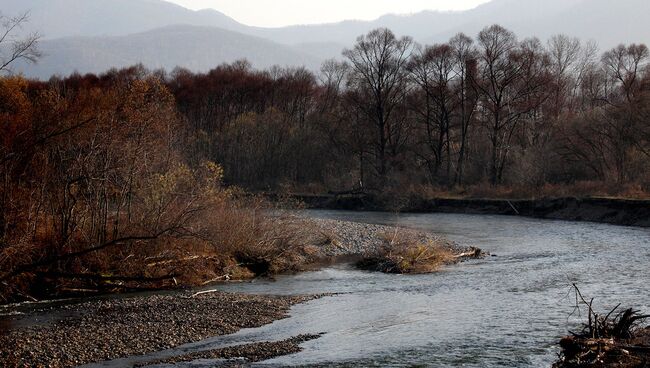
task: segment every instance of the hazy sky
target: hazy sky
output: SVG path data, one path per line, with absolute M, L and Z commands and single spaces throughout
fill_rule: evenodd
M 349 19 L 371 20 L 388 13 L 408 14 L 425 10 L 461 10 L 474 7 L 490 0 L 167 0 L 198 11 L 198 9 L 213 8 L 222 12 L 242 23 L 249 25 L 271 27 L 299 24 L 305 24 L 334 22 Z

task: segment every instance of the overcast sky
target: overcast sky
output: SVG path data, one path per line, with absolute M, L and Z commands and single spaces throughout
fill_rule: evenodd
M 406 14 L 418 12 L 424 10 L 462 10 L 472 8 L 490 0 L 167 0 L 197 11 L 199 9 L 212 8 L 220 11 L 242 23 L 255 26 L 275 27 L 298 24 L 308 24 L 334 22 L 351 19 L 371 20 L 388 13 Z

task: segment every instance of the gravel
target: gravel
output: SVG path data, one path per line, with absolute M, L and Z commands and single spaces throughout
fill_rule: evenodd
M 201 359 L 218 360 L 227 360 L 219 366 L 238 366 L 242 363 L 256 362 L 270 359 L 275 357 L 301 352 L 300 343 L 318 338 L 321 335 L 300 335 L 282 341 L 254 343 L 198 352 L 177 356 L 171 358 L 149 362 L 143 365 L 137 365 L 137 367 L 165 364 L 173 364 L 183 362 L 189 362 Z
M 325 256 L 333 257 L 359 255 L 363 255 L 372 253 L 381 247 L 385 242 L 385 237 L 398 236 L 405 233 L 413 234 L 423 242 L 431 241 L 445 247 L 460 250 L 465 249 L 447 239 L 431 233 L 424 232 L 398 227 L 323 219 L 309 219 L 308 221 L 320 231 L 330 237 L 332 241 L 323 247 L 322 251 Z
M 258 327 L 286 317 L 292 305 L 314 299 L 314 296 L 275 297 L 271 296 L 256 296 L 215 292 L 191 298 L 185 293 L 136 297 L 121 299 L 88 301 L 80 304 L 57 307 L 57 312 L 71 308 L 73 313 L 63 319 L 10 331 L 0 335 L 0 367 L 68 367 L 158 351 L 215 336 L 234 333 L 240 329 Z

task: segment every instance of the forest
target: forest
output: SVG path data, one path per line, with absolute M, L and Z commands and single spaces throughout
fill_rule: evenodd
M 194 74 L 180 68 L 169 74 L 154 72 L 174 97 L 177 111 L 183 121 L 185 140 L 182 152 L 191 165 L 208 159 L 224 166 L 226 183 L 254 190 L 306 192 L 379 191 L 471 191 L 499 192 L 494 188 L 517 188 L 526 194 L 549 193 L 568 187 L 568 195 L 599 194 L 637 196 L 648 190 L 650 150 L 648 48 L 643 45 L 622 45 L 599 56 L 596 45 L 559 35 L 544 44 L 536 39 L 519 40 L 513 33 L 496 25 L 485 29 L 474 40 L 461 33 L 443 45 L 417 46 L 408 38 L 398 38 L 387 29 L 379 29 L 359 38 L 355 47 L 344 51 L 345 62 L 327 61 L 318 75 L 302 69 L 253 70 L 245 61 L 221 66 L 205 74 Z M 58 83 L 92 83 L 96 76 L 76 77 Z M 148 74 L 136 68 L 130 72 Z
M 352 48 L 343 51 L 343 59 L 325 62 L 318 74 L 302 68 L 255 69 L 244 60 L 199 73 L 179 68 L 169 72 L 137 66 L 96 75 L 54 76 L 47 81 L 30 80 L 5 72 L 0 82 L 0 296 L 5 301 L 81 288 L 78 280 L 115 287 L 138 281 L 193 284 L 218 277 L 220 270 L 287 257 L 282 250 L 305 241 L 293 221 L 264 214 L 276 206 L 253 194 L 377 193 L 383 195 L 514 197 L 593 195 L 641 198 L 650 193 L 650 53 L 645 45 L 622 45 L 601 54 L 596 45 L 559 34 L 546 42 L 535 39 L 519 39 L 513 32 L 494 24 L 473 38 L 461 33 L 443 44 L 424 46 L 380 28 L 360 37 Z M 263 267 L 291 268 L 294 258 Z

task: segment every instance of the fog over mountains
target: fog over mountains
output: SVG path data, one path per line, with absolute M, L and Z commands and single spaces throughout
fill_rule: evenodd
M 31 21 L 27 28 L 39 31 L 44 37 L 40 47 L 46 56 L 36 65 L 21 65 L 16 69 L 30 77 L 47 78 L 53 74 L 65 75 L 74 72 L 101 72 L 111 67 L 121 67 L 140 62 L 151 68 L 172 69 L 178 65 L 196 71 L 205 71 L 219 64 L 245 58 L 258 68 L 274 65 L 304 66 L 316 70 L 324 59 L 340 56 L 342 48 L 352 45 L 357 36 L 377 27 L 388 27 L 398 34 L 411 36 L 421 43 L 443 42 L 459 31 L 474 37 L 485 26 L 498 23 L 514 31 L 521 37 L 536 36 L 544 40 L 555 34 L 562 33 L 588 40 L 596 40 L 603 50 L 621 43 L 650 43 L 650 30 L 645 19 L 650 12 L 650 0 L 495 0 L 473 9 L 460 12 L 437 12 L 427 11 L 410 15 L 386 15 L 374 21 L 347 21 L 331 24 L 267 28 L 245 26 L 215 10 L 193 11 L 162 0 L 0 0 L 0 11 L 9 16 L 30 10 Z

